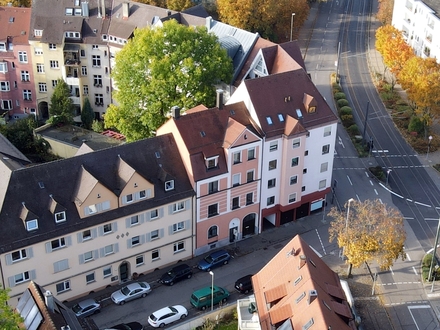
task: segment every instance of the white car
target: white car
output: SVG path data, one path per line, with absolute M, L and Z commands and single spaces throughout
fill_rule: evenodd
M 163 327 L 168 324 L 184 318 L 189 314 L 186 308 L 180 305 L 175 305 L 173 306 L 168 306 L 156 311 L 149 316 L 148 321 L 151 326 L 156 327 Z
M 112 293 L 111 297 L 112 301 L 116 304 L 122 305 L 126 302 L 134 299 L 142 297 L 146 297 L 148 293 L 152 292 L 150 285 L 146 282 L 135 282 L 127 285 L 123 287 L 119 290 L 113 293 Z

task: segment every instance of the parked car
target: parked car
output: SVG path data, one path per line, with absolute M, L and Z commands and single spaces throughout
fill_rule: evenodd
M 213 252 L 205 257 L 205 258 L 199 261 L 198 266 L 199 269 L 205 271 L 209 271 L 213 268 L 221 265 L 225 265 L 228 264 L 228 263 L 231 258 L 230 254 L 225 250 L 219 250 L 214 252 Z
M 73 312 L 75 313 L 77 317 L 84 317 L 99 313 L 101 308 L 101 305 L 96 300 L 92 299 L 87 299 L 82 301 L 81 301 L 76 304 L 72 307 Z
M 188 311 L 184 306 L 178 305 L 169 306 L 156 311 L 149 316 L 148 321 L 149 324 L 154 327 L 163 327 L 168 324 L 184 318 L 188 315 Z
M 122 305 L 126 302 L 141 297 L 145 297 L 152 291 L 150 285 L 146 282 L 133 282 L 123 287 L 119 290 L 113 293 L 112 293 L 111 297 L 112 301 L 116 304 Z
M 142 330 L 143 328 L 142 324 L 141 324 L 138 322 L 131 322 L 127 323 L 123 323 L 116 325 L 112 326 L 105 330 Z
M 179 264 L 171 269 L 167 272 L 163 274 L 159 280 L 160 283 L 172 286 L 175 283 L 184 279 L 190 279 L 192 276 L 192 269 L 186 264 Z
M 252 274 L 248 274 L 238 279 L 235 283 L 235 288 L 241 293 L 247 294 L 249 292 L 253 290 L 252 281 L 251 279 L 253 275 Z
M 226 289 L 216 286 L 212 286 L 214 287 L 209 286 L 193 292 L 190 299 L 190 303 L 196 308 L 203 310 L 212 305 L 220 303 L 225 303 L 229 297 L 229 293 Z M 213 304 L 212 302 L 213 299 Z

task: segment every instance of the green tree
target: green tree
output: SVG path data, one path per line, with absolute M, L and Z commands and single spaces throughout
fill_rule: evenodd
M 84 128 L 89 129 L 91 129 L 94 118 L 94 113 L 89 100 L 88 98 L 85 98 L 81 112 L 81 120 Z
M 21 316 L 12 309 L 7 303 L 9 299 L 8 292 L 10 291 L 7 289 L 3 289 L 0 284 L 0 329 L 24 329 L 22 324 L 23 320 Z
M 15 7 L 31 7 L 31 0 L 0 0 L 0 6 L 6 6 L 10 3 Z
M 105 126 L 109 128 L 114 127 L 127 137 L 127 141 L 137 140 L 154 135 L 155 130 L 165 122 L 166 116 L 173 106 L 178 106 L 182 109 L 188 109 L 197 105 L 203 104 L 209 107 L 215 105 L 215 91 L 214 84 L 223 81 L 230 81 L 232 74 L 232 63 L 225 50 L 221 48 L 216 36 L 208 33 L 205 27 L 188 27 L 178 24 L 174 19 L 164 23 L 163 28 L 151 28 L 137 29 L 133 37 L 116 56 L 116 62 L 113 75 L 117 88 L 114 95 L 117 105 L 110 105 L 105 115 Z
M 0 133 L 4 135 L 15 147 L 25 154 L 33 153 L 35 148 L 34 142 L 33 129 L 37 128 L 38 124 L 34 116 L 28 116 L 28 117 L 14 121 L 12 124 L 4 125 L 0 125 Z
M 182 11 L 191 7 L 194 5 L 192 1 L 190 0 L 167 0 L 167 8 L 173 10 L 178 11 Z
M 362 264 L 375 259 L 382 269 L 386 269 L 393 265 L 394 260 L 400 258 L 405 259 L 404 244 L 406 237 L 402 216 L 398 211 L 383 204 L 378 200 L 373 201 L 367 200 L 363 202 L 353 201 L 346 204 L 347 212 L 340 212 L 334 206 L 328 215 L 333 218 L 329 228 L 330 242 L 336 239 L 339 246 L 344 248 L 344 253 L 350 266 L 348 272 L 349 276 L 351 272 L 351 265 L 358 267 Z
M 49 109 L 50 115 L 48 122 L 54 124 L 69 124 L 73 123 L 74 111 L 74 107 L 73 102 L 70 98 L 70 91 L 68 85 L 62 79 L 58 79 L 57 85 L 54 90 L 53 94 L 50 101 L 50 105 Z

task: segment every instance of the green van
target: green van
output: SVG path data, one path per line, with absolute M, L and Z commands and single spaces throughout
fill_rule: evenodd
M 213 290 L 212 291 L 211 286 L 197 290 L 193 292 L 190 299 L 190 303 L 196 308 L 203 310 L 211 306 L 211 297 L 213 294 L 213 305 L 220 303 L 220 302 L 225 303 L 229 296 L 229 292 L 225 289 L 217 286 L 213 286 Z

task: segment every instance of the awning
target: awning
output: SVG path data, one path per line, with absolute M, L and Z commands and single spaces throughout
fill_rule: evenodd
M 80 48 L 80 45 L 78 44 L 65 44 L 64 49 L 62 50 L 67 51 L 69 51 L 73 52 L 71 51 L 79 52 Z

